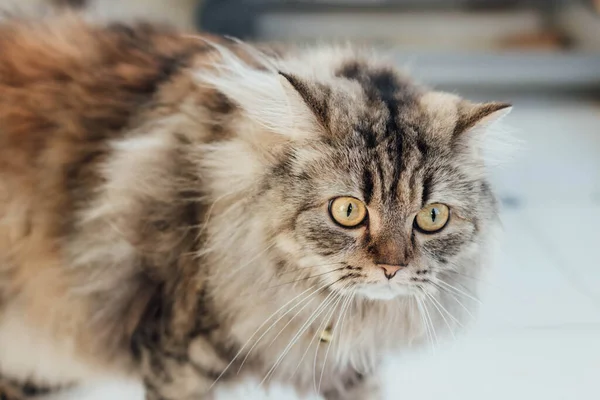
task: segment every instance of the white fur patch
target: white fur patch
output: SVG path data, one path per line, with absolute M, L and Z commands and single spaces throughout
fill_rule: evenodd
M 102 376 L 103 372 L 86 363 L 78 358 L 74 349 L 75 344 L 70 337 L 65 337 L 61 340 L 53 340 L 51 334 L 42 330 L 37 326 L 33 326 L 26 321 L 22 311 L 15 306 L 3 312 L 0 322 L 0 371 L 10 371 L 10 377 L 22 380 L 38 379 L 42 382 L 52 384 L 66 384 L 79 380 L 92 380 Z
M 144 391 L 141 384 L 134 381 L 116 380 L 114 381 L 104 381 L 92 386 L 83 387 L 46 397 L 42 400 L 144 400 Z M 216 396 L 215 400 L 323 400 L 323 398 L 315 395 L 305 396 L 298 395 L 293 389 L 280 385 L 273 385 L 268 388 L 258 388 L 258 381 L 254 380 L 247 380 L 242 382 L 219 387 L 216 392 Z

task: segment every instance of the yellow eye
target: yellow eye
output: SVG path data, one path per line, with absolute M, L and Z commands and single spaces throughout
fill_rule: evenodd
M 367 210 L 365 204 L 361 201 L 352 197 L 339 197 L 334 199 L 330 202 L 329 209 L 330 214 L 334 221 L 342 226 L 351 228 L 356 227 L 364 221 L 367 215 Z
M 438 203 L 428 205 L 419 211 L 419 212 L 415 218 L 415 226 L 424 233 L 435 233 L 443 229 L 446 225 L 449 219 L 450 213 L 449 209 L 446 205 Z

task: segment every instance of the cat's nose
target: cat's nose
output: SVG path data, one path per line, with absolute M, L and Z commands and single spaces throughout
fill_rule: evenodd
M 397 265 L 379 264 L 379 265 L 384 272 L 384 274 L 388 280 L 392 279 L 396 274 L 403 266 L 401 265 Z

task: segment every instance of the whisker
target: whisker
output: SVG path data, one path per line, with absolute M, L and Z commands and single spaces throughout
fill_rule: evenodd
M 415 307 L 415 296 L 412 296 L 408 297 L 409 308 L 411 325 L 410 325 L 412 328 L 413 315 L 418 314 L 420 318 L 421 316 L 421 315 L 420 311 L 416 305 Z M 421 326 L 423 326 L 423 322 L 421 318 Z
M 326 272 L 311 276 L 303 278 L 302 278 L 289 282 L 282 283 L 274 286 L 269 287 L 266 289 L 271 289 L 287 285 L 304 281 L 322 276 L 335 272 L 339 271 L 344 269 L 346 267 L 340 267 L 342 268 L 337 268 Z
M 239 373 L 253 350 L 259 343 L 277 323 L 296 308 L 302 304 L 302 303 L 307 302 L 293 318 L 285 325 L 287 326 L 291 321 L 296 316 L 311 303 L 314 296 L 327 288 L 327 283 L 314 291 L 308 295 L 278 318 L 276 321 L 274 321 L 268 329 L 260 335 L 260 336 L 251 347 L 248 351 L 241 364 L 238 370 L 238 374 Z M 253 336 L 257 334 L 258 332 L 268 321 L 265 321 L 254 334 Z M 314 284 L 311 288 L 314 288 Z M 291 301 L 287 303 L 286 304 L 291 303 Z M 305 290 L 303 293 L 307 292 Z M 307 300 L 312 299 L 309 301 Z
M 460 276 L 465 278 L 470 279 L 478 283 L 484 283 L 493 286 L 498 287 L 497 286 L 490 282 L 484 280 L 479 277 L 472 276 L 459 271 L 458 270 L 458 265 L 452 265 L 452 268 L 432 268 L 432 270 L 440 273 L 441 274 L 448 274 L 448 273 Z M 501 288 L 497 287 L 500 289 L 503 289 Z
M 434 307 L 438 312 L 442 318 L 448 329 L 450 333 L 454 339 L 456 338 L 453 330 L 448 321 L 442 311 L 436 303 L 437 302 L 430 293 L 426 293 L 425 295 L 431 300 Z
M 462 307 L 464 311 L 468 314 L 470 318 L 474 320 L 476 318 L 466 306 L 458 299 L 454 293 L 443 287 L 432 281 L 429 281 L 437 288 L 451 296 L 451 297 L 458 305 Z
M 433 337 L 430 331 L 430 328 L 428 322 L 425 317 L 424 311 L 423 310 L 423 306 L 420 298 L 415 296 L 414 298 L 417 304 L 417 306 L 422 325 L 425 329 L 425 331 L 428 341 L 430 344 L 433 353 L 435 353 L 435 348 L 433 340 Z
M 336 299 L 336 303 L 334 305 L 328 313 L 322 322 L 322 325 L 320 325 L 317 332 L 321 333 L 325 329 L 329 326 L 332 317 L 336 309 L 340 302 L 343 298 L 343 294 L 341 292 Z M 318 356 L 319 351 L 320 347 L 318 343 L 315 352 L 315 357 L 313 363 L 313 382 L 315 393 L 319 393 L 316 390 L 316 375 Z
M 278 275 L 281 276 L 288 274 L 293 273 L 304 270 L 309 269 L 323 267 L 337 265 L 342 264 L 346 264 L 343 262 L 333 262 L 335 263 L 330 263 L 317 265 L 302 267 L 296 268 L 292 270 L 283 272 Z
M 473 276 L 460 271 L 459 270 L 463 268 L 457 264 L 450 262 L 451 268 L 442 268 L 436 267 L 431 269 L 443 275 L 447 275 L 443 278 L 452 279 L 458 285 L 464 287 L 459 281 L 459 277 L 468 279 L 479 284 L 484 284 L 489 287 L 496 289 L 503 293 L 503 295 L 510 295 L 511 298 L 517 297 L 525 301 L 530 301 L 531 297 L 522 295 L 509 290 L 496 284 L 482 278 L 478 276 Z M 457 275 L 455 277 L 447 276 L 449 274 Z M 474 300 L 480 303 L 482 303 L 478 300 Z
M 490 287 L 498 290 L 504 295 L 509 295 L 512 297 L 517 297 L 525 301 L 530 301 L 532 297 L 524 296 L 521 294 L 512 292 L 506 288 L 480 278 L 465 274 L 455 270 L 438 270 L 442 273 L 451 273 L 457 275 L 457 276 L 466 278 L 478 283 L 479 284 L 484 284 Z M 447 276 L 448 279 L 452 279 L 455 281 L 460 278 Z M 458 282 L 455 283 L 459 284 Z
M 272 340 L 269 345 L 269 346 L 272 345 L 285 329 L 286 327 L 290 325 L 297 316 L 302 312 L 305 307 L 304 307 L 298 311 L 286 324 L 277 334 Z M 305 305 L 308 306 L 308 305 L 309 304 Z
M 321 331 L 322 333 L 322 327 L 324 323 L 325 319 L 326 318 L 324 318 L 319 325 L 312 337 L 307 347 L 299 361 L 290 378 L 293 378 L 297 372 L 306 356 L 312 345 L 319 334 Z M 318 342 L 317 345 L 318 347 Z
M 349 311 L 351 307 L 356 293 L 356 288 L 348 294 L 348 299 L 346 303 L 342 307 L 342 314 L 343 316 L 341 324 L 339 328 L 338 342 L 337 357 L 338 363 L 341 359 L 342 339 L 342 335 L 345 323 L 346 315 Z
M 435 351 L 436 346 L 439 346 L 439 342 L 434 327 L 433 320 L 432 320 L 428 309 L 425 302 L 425 298 L 417 298 L 421 307 L 420 307 L 423 313 L 426 324 L 428 326 L 431 337 L 432 343 L 432 349 Z
M 335 329 L 339 327 L 341 319 L 344 314 L 344 309 L 347 302 L 350 298 L 350 294 L 345 294 L 347 295 L 342 296 L 336 305 L 333 309 L 335 310 L 338 306 L 339 302 L 343 300 L 339 315 L 337 320 L 333 326 L 334 331 L 332 335 L 332 340 L 328 344 L 324 359 L 319 381 L 318 387 L 316 393 L 320 393 L 321 386 L 323 379 L 324 374 L 329 353 L 333 343 L 333 339 L 335 336 Z M 341 330 L 340 333 L 341 335 Z
M 426 296 L 423 300 L 424 307 L 425 313 L 429 321 L 431 328 L 433 336 L 435 339 L 436 345 L 439 346 L 439 341 L 436 330 L 435 329 L 435 325 L 432 318 L 426 303 L 425 300 L 427 299 Z
M 449 289 L 455 291 L 455 293 L 460 294 L 466 297 L 467 298 L 472 300 L 478 303 L 479 304 L 483 304 L 480 300 L 473 296 L 465 292 L 446 282 L 443 280 L 439 279 L 435 281 L 440 284 L 444 285 Z
M 441 309 L 447 314 L 449 318 L 455 322 L 460 328 L 464 328 L 464 327 L 460 321 L 451 313 L 446 309 L 439 299 L 435 298 L 436 297 L 432 295 L 432 300 L 434 300 Z
M 215 385 L 237 359 L 256 334 L 272 319 L 281 311 L 297 299 L 316 286 L 314 285 L 307 289 L 296 296 L 282 306 L 263 322 L 240 349 L 229 363 L 210 386 L 209 391 Z M 285 313 L 279 318 L 282 318 L 293 309 L 293 308 Z M 299 304 L 306 299 L 305 297 Z
M 336 293 L 332 291 L 323 301 L 320 307 L 321 311 L 317 314 L 313 311 L 313 316 L 308 319 L 300 328 L 297 333 L 286 347 L 280 356 L 274 364 L 260 383 L 259 386 L 260 388 L 264 383 L 274 372 L 285 356 L 297 341 L 300 337 L 308 328 L 326 307 L 322 307 L 326 300 L 334 300 L 329 298 Z M 327 286 L 328 289 L 345 278 L 344 277 L 342 277 Z
M 308 345 L 299 362 L 296 367 L 291 376 L 292 377 L 295 375 L 299 368 L 302 362 L 306 356 L 312 344 L 321 331 L 322 333 L 323 325 L 326 319 L 324 318 L 319 325 L 312 337 L 311 340 Z
M 269 370 L 259 385 L 260 388 L 268 378 L 269 379 L 273 374 L 274 376 L 275 371 L 280 364 L 291 349 L 291 348 L 297 341 L 304 332 L 321 314 L 327 307 L 331 303 L 335 300 L 335 292 L 331 292 L 323 301 L 300 328 L 284 349 L 274 364 Z

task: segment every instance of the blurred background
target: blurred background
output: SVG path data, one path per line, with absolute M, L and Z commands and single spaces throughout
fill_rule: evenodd
M 304 43 L 349 41 L 378 47 L 419 80 L 431 86 L 455 92 L 476 99 L 510 101 L 516 106 L 506 122 L 523 144 L 510 162 L 493 171 L 493 180 L 502 198 L 504 237 L 492 272 L 481 281 L 483 309 L 468 332 L 452 343 L 390 361 L 386 382 L 387 398 L 419 400 L 525 400 L 600 399 L 600 218 L 600 0 L 203 0 L 0 0 L 5 9 L 33 11 L 72 7 L 100 19 L 117 20 L 147 19 L 168 23 L 186 30 L 200 30 L 240 37 L 247 40 Z M 131 400 L 127 395 L 113 392 L 100 398 Z

